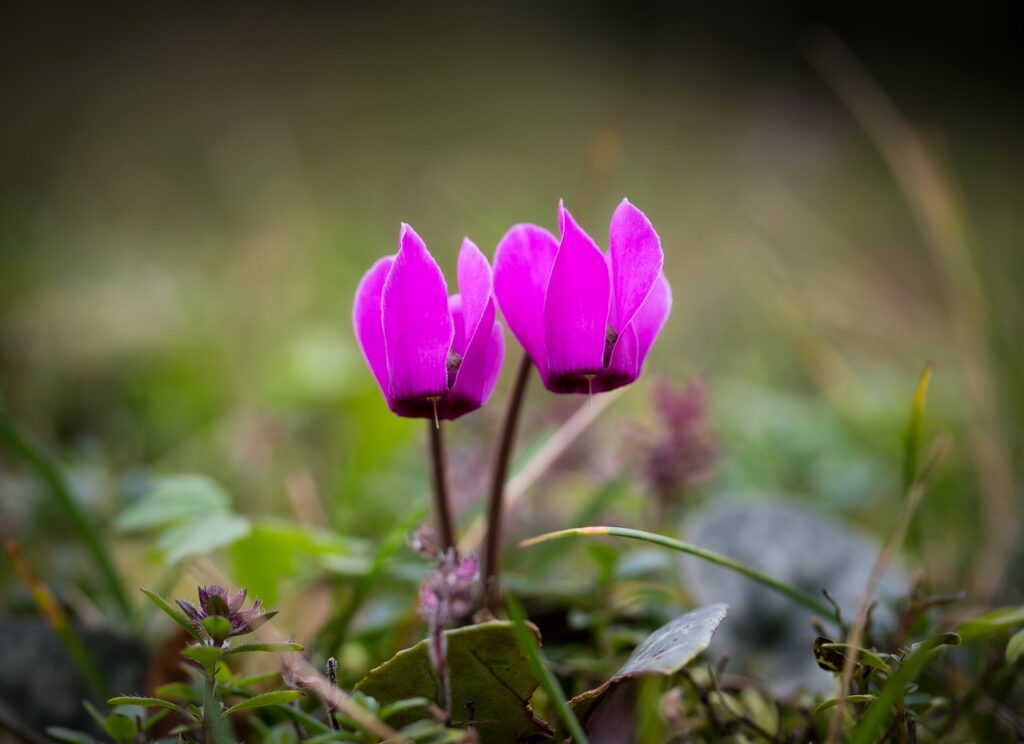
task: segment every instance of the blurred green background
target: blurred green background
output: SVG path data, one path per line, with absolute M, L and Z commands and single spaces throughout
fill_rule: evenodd
M 933 587 L 1019 602 L 1024 584 L 1018 527 L 1024 390 L 1023 109 L 1015 78 L 1011 7 L 910 4 L 898 10 L 820 11 L 814 5 L 684 10 L 669 2 L 633 7 L 579 2 L 563 4 L 427 4 L 181 7 L 176 4 L 6 7 L 0 14 L 0 393 L 4 414 L 64 464 L 78 499 L 109 541 L 128 584 L 181 586 L 214 567 L 285 608 L 278 625 L 307 639 L 327 620 L 382 538 L 428 504 L 423 423 L 391 417 L 353 341 L 350 298 L 360 276 L 378 256 L 395 251 L 400 220 L 415 226 L 450 277 L 463 234 L 489 254 L 509 225 L 527 220 L 554 229 L 559 197 L 603 245 L 612 208 L 624 195 L 647 212 L 662 237 L 676 306 L 640 381 L 626 392 L 523 499 L 508 522 L 513 537 L 566 525 L 610 478 L 624 483 L 594 516 L 623 525 L 652 526 L 641 430 L 657 430 L 651 379 L 705 380 L 718 451 L 715 469 L 687 503 L 780 496 L 883 536 L 898 510 L 903 436 L 916 378 L 929 359 L 935 368 L 924 440 L 947 435 L 953 445 L 913 526 L 907 564 L 924 569 Z M 87 616 L 98 579 L 68 521 L 24 462 L 0 449 L 3 537 L 17 540 L 37 572 Z M 189 484 L 226 515 L 179 552 L 144 529 L 133 537 L 123 515 L 152 492 L 152 477 L 200 473 L 223 485 Z M 450 426 L 452 479 L 464 525 L 477 512 L 518 348 L 510 339 L 506 373 L 490 406 Z M 585 399 L 552 397 L 532 386 L 519 449 L 528 457 Z M 522 578 L 572 585 L 576 574 L 555 564 L 538 577 L 512 548 L 508 566 Z M 26 612 L 29 600 L 5 572 L 4 612 Z M 209 552 L 210 564 L 176 574 L 170 564 Z M 229 550 L 204 550 L 243 535 Z

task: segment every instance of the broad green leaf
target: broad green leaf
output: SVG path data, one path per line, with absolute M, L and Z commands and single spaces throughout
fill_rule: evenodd
M 474 725 L 482 741 L 510 744 L 548 730 L 545 724 L 534 716 L 529 703 L 537 684 L 525 653 L 518 646 L 511 621 L 493 621 L 447 631 L 448 662 L 451 672 L 453 699 L 452 715 L 457 725 L 466 719 L 469 706 L 473 711 Z M 424 697 L 438 704 L 438 681 L 428 656 L 426 640 L 403 651 L 370 672 L 354 689 L 374 697 L 383 707 L 413 697 Z M 391 724 L 400 727 L 414 722 L 420 717 L 411 711 L 395 714 Z
M 692 610 L 661 627 L 645 639 L 635 650 L 623 666 L 607 681 L 599 687 L 583 693 L 572 699 L 569 704 L 584 724 L 600 703 L 615 687 L 642 676 L 670 676 L 676 674 L 708 647 L 715 632 L 728 612 L 728 605 L 719 603 Z
M 153 707 L 164 708 L 184 714 L 186 714 L 182 708 L 171 701 L 153 697 L 127 696 L 111 697 L 107 702 L 110 706 L 125 705 L 144 707 Z
M 275 705 L 284 705 L 299 698 L 304 694 L 299 691 L 295 690 L 280 690 L 263 693 L 242 701 L 232 706 L 225 711 L 224 715 L 229 716 L 239 711 Z
M 197 641 L 201 641 L 202 637 L 185 615 L 156 593 L 144 588 L 140 590 L 166 614 L 182 627 Z
M 52 726 L 46 728 L 46 734 L 58 741 L 70 744 L 96 744 L 96 740 L 92 737 L 85 733 L 61 727 Z
M 367 545 L 361 541 L 343 538 L 332 533 L 280 520 L 273 519 L 256 522 L 249 533 L 232 543 L 229 550 L 236 581 L 271 605 L 277 601 L 281 583 L 315 571 L 335 571 L 343 564 L 347 565 L 349 574 L 365 574 L 370 565 L 366 557 Z
M 223 656 L 224 652 L 221 648 L 215 646 L 205 645 L 194 645 L 188 647 L 182 651 L 182 655 L 198 663 L 206 669 L 213 669 L 217 661 Z
M 223 513 L 214 513 L 195 520 L 190 520 L 175 524 L 160 534 L 155 545 L 169 563 L 176 563 L 187 557 L 206 554 L 230 544 L 249 533 L 251 527 L 248 520 L 240 516 Z
M 1006 658 L 1008 664 L 1013 665 L 1017 663 L 1024 655 L 1024 629 L 1014 634 L 1008 642 L 1005 654 Z
M 970 639 L 1001 632 L 1009 629 L 1016 625 L 1024 624 L 1024 606 L 1000 608 L 975 618 L 961 622 L 957 628 L 957 632 L 965 639 Z
M 112 713 L 106 719 L 104 728 L 109 735 L 117 742 L 130 742 L 137 738 L 139 730 L 137 722 L 134 718 L 118 713 Z
M 225 651 L 224 655 L 253 652 L 270 652 L 277 653 L 300 652 L 305 648 L 300 644 L 288 642 L 280 642 L 278 643 L 248 643 L 230 647 Z
M 152 488 L 137 501 L 122 512 L 115 521 L 115 527 L 122 532 L 144 531 L 168 526 L 181 521 L 193 522 L 214 514 L 226 514 L 230 507 L 230 498 L 226 490 L 214 480 L 202 475 L 183 474 L 156 478 Z

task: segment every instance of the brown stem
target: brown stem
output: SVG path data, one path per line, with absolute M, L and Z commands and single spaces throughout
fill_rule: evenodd
M 428 427 L 433 467 L 434 483 L 435 510 L 439 534 L 443 550 L 454 547 L 455 541 L 453 522 L 450 506 L 447 482 L 446 465 L 443 431 L 440 422 L 428 420 Z
M 484 607 L 494 615 L 500 608 L 500 587 L 499 578 L 503 514 L 505 490 L 515 437 L 528 381 L 533 364 L 527 355 L 523 354 L 517 372 L 499 439 L 489 497 L 484 565 L 485 589 Z

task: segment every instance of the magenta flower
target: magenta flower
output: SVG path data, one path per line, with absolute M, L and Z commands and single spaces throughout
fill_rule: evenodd
M 356 291 L 353 313 L 354 330 L 364 355 L 392 411 L 403 417 L 454 419 L 480 407 L 493 392 L 504 356 L 504 339 L 501 327 L 496 321 L 490 264 L 471 240 L 464 239 L 458 260 L 457 275 L 460 293 L 449 297 L 444 276 L 419 235 L 404 222 L 399 233 L 399 253 L 378 260 L 362 279 Z
M 546 389 L 558 393 L 582 393 L 608 391 L 631 383 L 639 377 L 647 355 L 668 316 L 672 302 L 671 289 L 662 272 L 663 254 L 659 236 L 642 212 L 624 199 L 611 217 L 608 255 L 604 254 L 560 202 L 558 218 L 562 240 L 558 241 L 545 229 L 525 223 L 512 227 L 498 244 L 494 265 L 495 296 L 509 327 L 540 372 Z

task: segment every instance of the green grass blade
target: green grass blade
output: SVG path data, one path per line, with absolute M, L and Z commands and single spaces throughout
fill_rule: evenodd
M 589 744 L 579 722 L 567 701 L 554 674 L 548 669 L 533 635 L 526 626 L 525 616 L 522 607 L 514 597 L 506 596 L 506 607 L 509 618 L 513 621 L 515 634 L 520 647 L 527 655 L 535 677 L 558 710 L 559 714 L 576 744 Z
M 590 535 L 622 537 L 647 542 L 691 555 L 736 572 L 780 593 L 826 620 L 835 621 L 834 610 L 823 602 L 803 591 L 728 557 L 692 544 L 657 534 L 634 529 L 609 526 L 591 526 L 561 530 L 547 533 L 522 541 L 519 547 L 527 547 L 552 540 L 576 536 L 586 536 Z
M 95 526 L 73 497 L 60 465 L 42 449 L 25 436 L 4 413 L 0 411 L 0 441 L 29 466 L 46 485 L 51 496 L 71 522 L 92 555 L 112 598 L 125 619 L 130 618 L 131 608 L 119 573 L 100 535 Z
M 925 367 L 920 376 L 916 385 L 912 407 L 904 442 L 903 483 L 904 492 L 910 489 L 917 477 L 921 422 L 925 403 L 932 372 L 932 366 L 930 361 Z
M 913 651 L 903 662 L 898 670 L 889 678 L 852 733 L 848 744 L 869 744 L 875 741 L 898 699 L 903 695 L 908 685 L 913 682 L 939 648 L 950 645 L 960 645 L 961 639 L 956 633 L 946 633 L 928 639 L 917 645 Z

